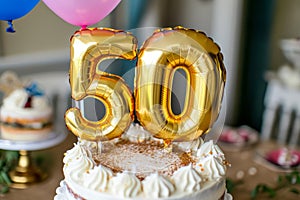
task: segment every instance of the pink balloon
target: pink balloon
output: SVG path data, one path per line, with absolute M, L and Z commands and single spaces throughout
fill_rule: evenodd
M 42 0 L 54 13 L 67 22 L 74 25 L 84 27 L 97 23 L 105 17 L 119 4 L 121 0 Z

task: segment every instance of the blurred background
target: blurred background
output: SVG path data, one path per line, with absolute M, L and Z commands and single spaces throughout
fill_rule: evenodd
M 214 39 L 219 45 L 224 56 L 227 72 L 226 95 L 226 124 L 232 126 L 247 125 L 257 130 L 261 130 L 264 105 L 264 99 L 267 83 L 265 76 L 267 71 L 271 70 L 276 71 L 278 67 L 288 62 L 279 47 L 280 40 L 284 38 L 297 38 L 300 34 L 300 26 L 298 21 L 300 17 L 300 0 L 287 0 L 283 1 L 275 0 L 145 0 L 122 0 L 121 4 L 108 16 L 93 27 L 108 27 L 127 30 L 143 27 L 171 27 L 179 25 L 189 28 L 201 30 Z M 0 72 L 10 69 L 22 75 L 31 75 L 44 72 L 61 72 L 66 79 L 69 67 L 69 40 L 71 36 L 78 28 L 65 22 L 57 16 L 41 2 L 34 10 L 24 17 L 14 22 L 16 33 L 5 33 L 6 23 L 0 22 Z

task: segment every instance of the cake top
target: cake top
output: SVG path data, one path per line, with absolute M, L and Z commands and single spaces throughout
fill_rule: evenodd
M 33 119 L 36 118 L 42 118 L 51 116 L 53 112 L 53 108 L 48 98 L 38 84 L 29 80 L 24 80 L 17 76 L 17 74 L 11 71 L 6 71 L 1 75 L 0 80 L 0 89 L 4 94 L 3 101 L 1 107 L 1 116 L 4 117 L 22 118 L 24 117 Z
M 109 145 L 103 145 L 104 147 L 102 150 L 101 154 L 95 155 L 94 159 L 96 163 L 110 168 L 116 173 L 125 171 L 129 171 L 134 172 L 139 179 L 143 180 L 146 176 L 156 172 L 160 174 L 171 176 L 176 170 L 191 163 L 192 159 L 188 154 L 181 150 L 169 152 L 168 150 L 164 148 L 164 145 L 158 142 L 148 141 L 150 142 L 137 143 L 129 142 L 131 141 L 121 140 L 113 146 Z
M 49 108 L 49 102 L 47 98 L 44 94 L 44 91 L 39 88 L 38 84 L 27 80 L 23 80 L 19 77 L 14 72 L 10 71 L 6 71 L 1 75 L 0 80 L 0 89 L 4 94 L 3 107 L 9 109 L 18 109 L 37 110 L 41 111 L 45 109 Z
M 198 142 L 194 141 L 190 142 L 182 142 L 174 143 L 172 151 L 165 149 L 162 140 L 158 140 L 153 137 L 138 141 L 131 138 L 134 132 L 134 137 L 145 136 L 147 132 L 143 128 L 138 125 L 131 125 L 125 136 L 114 140 L 103 142 L 92 142 L 81 140 L 70 150 L 65 154 L 64 161 L 64 173 L 68 184 L 73 185 L 80 185 L 89 191 L 96 191 L 108 196 L 111 195 L 121 198 L 138 199 L 142 197 L 146 197 L 146 199 L 172 199 L 196 192 L 209 185 L 223 180 L 226 173 L 227 162 L 221 149 L 211 141 L 204 142 L 200 137 Z M 137 134 L 137 130 L 141 130 L 141 135 Z M 195 144 L 199 144 L 197 148 Z

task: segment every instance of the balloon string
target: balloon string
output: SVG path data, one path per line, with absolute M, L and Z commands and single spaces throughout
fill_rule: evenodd
M 6 32 L 14 33 L 15 31 L 13 25 L 12 20 L 9 20 L 7 21 L 8 25 L 8 29 L 7 27 Z

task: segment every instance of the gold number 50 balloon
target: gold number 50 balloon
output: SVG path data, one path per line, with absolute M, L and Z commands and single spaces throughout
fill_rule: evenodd
M 127 33 L 110 29 L 86 29 L 81 31 L 76 32 L 71 39 L 71 54 L 70 77 L 70 82 L 72 98 L 77 101 L 81 100 L 87 97 L 95 98 L 104 104 L 106 112 L 104 117 L 98 121 L 91 121 L 84 118 L 78 108 L 72 108 L 67 111 L 65 115 L 66 125 L 75 135 L 88 140 L 108 140 L 120 136 L 129 126 L 132 121 L 133 115 L 133 100 L 132 93 L 129 88 L 121 78 L 115 75 L 98 70 L 99 63 L 106 59 L 113 58 L 120 58 L 130 60 L 136 58 L 136 41 L 135 37 Z
M 219 47 L 202 32 L 178 27 L 158 30 L 145 42 L 139 54 L 135 82 L 135 107 L 136 115 L 140 123 L 156 137 L 167 141 L 180 140 L 192 140 L 208 132 L 219 113 L 225 82 L 225 69 Z M 120 136 L 129 126 L 132 121 L 134 102 L 130 91 L 121 78 L 98 70 L 98 65 L 103 59 L 112 58 L 120 58 L 132 60 L 136 57 L 136 40 L 132 35 L 122 32 L 109 29 L 87 29 L 74 34 L 71 41 L 72 46 L 71 51 L 70 83 L 72 92 L 72 98 L 78 101 L 88 97 L 92 97 L 101 101 L 105 105 L 106 113 L 102 120 L 95 122 L 85 119 L 77 108 L 72 108 L 67 111 L 65 119 L 68 128 L 76 135 L 84 139 L 93 140 L 103 140 L 110 139 Z M 171 98 L 174 75 L 179 68 L 186 73 L 186 96 L 182 113 L 174 114 L 171 104 Z
M 143 126 L 158 138 L 171 141 L 176 140 L 193 140 L 209 130 L 219 113 L 225 80 L 225 69 L 222 62 L 222 55 L 218 46 L 209 38 L 203 32 L 177 27 L 173 29 L 164 29 L 156 31 L 144 44 L 139 55 L 136 77 L 136 111 L 138 119 Z M 174 75 L 177 69 L 185 70 L 186 78 L 186 90 L 185 105 L 180 114 L 174 114 L 171 104 L 171 97 Z

